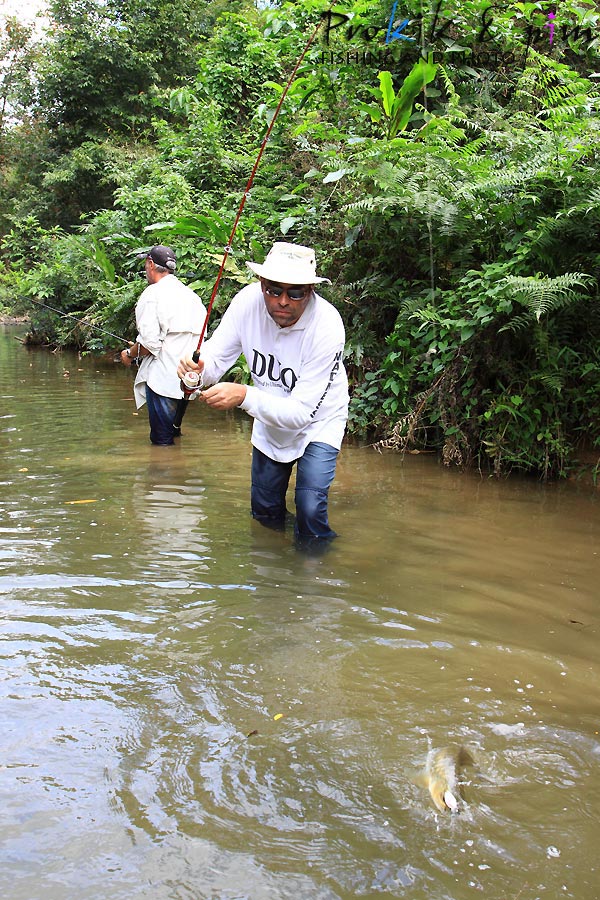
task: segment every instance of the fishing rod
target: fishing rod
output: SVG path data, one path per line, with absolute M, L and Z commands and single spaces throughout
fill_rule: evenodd
M 200 355 L 200 349 L 203 342 L 218 289 L 233 242 L 240 219 L 262 157 L 276 120 L 285 99 L 298 70 L 315 39 L 326 17 L 322 15 L 319 22 L 314 29 L 297 61 L 291 74 L 285 86 L 265 134 L 242 196 L 228 241 L 225 246 L 223 256 L 208 304 L 207 312 L 196 349 L 192 355 L 194 362 L 198 362 Z M 188 398 L 198 387 L 191 387 L 182 382 L 184 393 Z M 330 9 L 335 5 L 336 0 L 333 0 Z M 188 376 L 196 373 L 187 373 Z
M 33 298 L 29 298 L 32 302 L 56 313 L 62 317 L 67 317 L 72 319 L 79 324 L 96 330 L 117 339 L 122 343 L 129 343 L 126 339 L 90 322 L 86 322 L 85 319 L 79 318 L 51 306 Z
M 237 212 L 223 255 L 209 301 L 206 315 L 196 349 L 192 355 L 192 359 L 197 363 L 200 357 L 200 351 L 206 332 L 213 306 L 240 219 L 262 157 L 278 115 L 297 72 L 325 20 L 325 16 L 321 16 L 319 23 L 315 27 L 293 69 L 281 95 L 272 118 L 268 126 L 246 185 Z M 201 375 L 192 371 L 186 373 L 180 383 L 184 396 L 177 410 L 174 425 L 180 427 L 187 401 L 197 395 L 201 382 Z M 330 9 L 335 5 L 336 0 L 332 1 Z

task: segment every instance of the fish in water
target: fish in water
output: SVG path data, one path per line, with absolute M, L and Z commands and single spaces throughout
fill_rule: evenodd
M 463 746 L 455 747 L 448 746 L 437 750 L 429 750 L 422 779 L 438 809 L 443 812 L 457 812 L 462 798 L 460 791 L 460 777 L 462 769 L 466 766 L 475 764 L 472 757 Z

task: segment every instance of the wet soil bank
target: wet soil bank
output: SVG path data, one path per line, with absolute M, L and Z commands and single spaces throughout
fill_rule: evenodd
M 29 322 L 29 318 L 25 316 L 16 316 L 5 314 L 0 313 L 0 325 L 13 325 L 24 324 Z

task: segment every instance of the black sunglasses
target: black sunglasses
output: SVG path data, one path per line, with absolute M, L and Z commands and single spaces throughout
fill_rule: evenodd
M 278 284 L 267 282 L 265 282 L 265 292 L 275 298 L 279 298 L 285 293 L 290 301 L 300 301 L 306 298 L 311 289 L 309 286 L 290 287 L 286 288 Z

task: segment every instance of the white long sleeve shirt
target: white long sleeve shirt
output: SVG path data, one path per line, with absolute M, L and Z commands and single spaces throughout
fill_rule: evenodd
M 135 312 L 138 333 L 136 339 L 152 354 L 143 358 L 135 379 L 134 392 L 137 409 L 146 402 L 145 391 L 146 382 L 155 393 L 163 396 L 178 399 L 183 396 L 177 371 L 180 358 L 191 355 L 196 349 L 206 315 L 205 309 L 199 297 L 173 275 L 166 275 L 155 283 L 148 285 L 139 298 Z
M 281 327 L 268 315 L 260 283 L 253 283 L 240 291 L 231 302 L 213 336 L 202 346 L 201 357 L 204 363 L 203 381 L 206 386 L 216 383 L 243 352 L 249 366 L 253 381 L 241 406 L 253 419 L 252 444 L 274 461 L 289 462 L 300 458 L 309 442 L 320 441 L 340 449 L 346 425 L 348 410 L 348 383 L 343 361 L 345 334 L 343 323 L 338 311 L 320 295 L 313 294 L 299 320 L 291 326 Z

